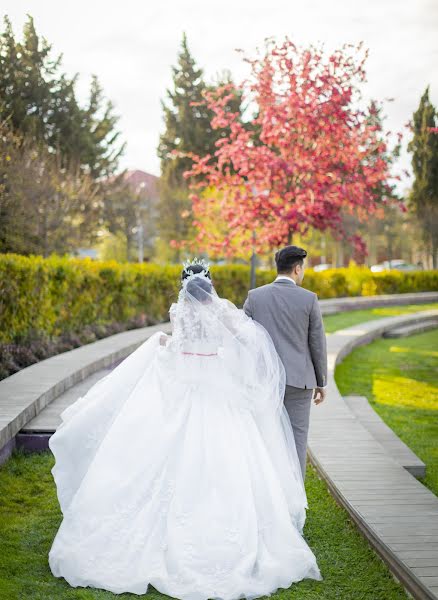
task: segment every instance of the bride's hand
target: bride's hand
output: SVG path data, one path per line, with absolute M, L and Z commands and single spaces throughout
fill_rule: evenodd
M 162 334 L 160 337 L 160 345 L 162 346 L 166 346 L 167 342 L 169 336 L 166 334 Z

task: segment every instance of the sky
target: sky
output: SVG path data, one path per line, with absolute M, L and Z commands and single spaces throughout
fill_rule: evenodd
M 27 14 L 33 15 L 37 31 L 51 43 L 55 54 L 63 53 L 63 69 L 69 74 L 79 73 L 78 96 L 81 101 L 86 101 L 91 75 L 96 74 L 120 118 L 118 126 L 128 146 L 120 163 L 121 168 L 140 169 L 159 176 L 160 166 L 156 151 L 163 122 L 160 100 L 165 98 L 167 88 L 171 86 L 171 66 L 176 64 L 183 33 L 187 34 L 189 47 L 197 63 L 204 70 L 205 80 L 211 81 L 227 68 L 236 82 L 247 76 L 247 68 L 236 48 L 242 48 L 247 56 L 253 56 L 268 36 L 281 41 L 287 36 L 298 44 L 323 43 L 327 51 L 339 47 L 344 43 L 357 43 L 362 40 L 370 52 L 366 65 L 367 79 L 362 88 L 363 98 L 374 98 L 384 103 L 386 130 L 406 132 L 406 143 L 409 137 L 405 125 L 412 116 L 426 87 L 430 85 L 431 100 L 438 108 L 438 3 L 434 0 L 372 0 L 357 2 L 350 0 L 269 0 L 224 0 L 220 2 L 192 0 L 77 0 L 70 2 L 55 0 L 0 0 L 0 15 L 10 16 L 16 35 L 21 36 L 21 30 Z M 410 170 L 410 155 L 404 150 L 397 171 Z M 410 183 L 408 178 L 398 185 L 400 191 Z

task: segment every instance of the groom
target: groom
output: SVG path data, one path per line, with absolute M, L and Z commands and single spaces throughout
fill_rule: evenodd
M 276 253 L 275 258 L 278 275 L 274 282 L 249 291 L 243 308 L 246 314 L 265 327 L 272 339 L 286 371 L 286 388 L 284 401 L 291 423 L 294 434 L 296 447 L 304 480 L 306 471 L 306 454 L 311 400 L 318 404 L 326 398 L 327 368 L 327 358 L 326 341 L 320 308 L 316 294 L 301 287 L 305 271 L 304 261 L 307 253 L 304 249 L 294 246 L 287 246 Z

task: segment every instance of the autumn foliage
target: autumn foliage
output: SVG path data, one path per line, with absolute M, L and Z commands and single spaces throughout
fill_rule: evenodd
M 214 114 L 211 124 L 214 129 L 227 130 L 227 134 L 218 139 L 215 153 L 202 156 L 191 154 L 192 168 L 183 175 L 191 181 L 194 223 L 197 229 L 196 247 L 229 255 L 236 254 L 242 244 L 253 242 L 260 252 L 290 241 L 294 233 L 305 234 L 310 227 L 323 231 L 329 229 L 339 238 L 348 236 L 343 227 L 343 215 L 354 212 L 362 221 L 378 210 L 380 205 L 394 197 L 394 185 L 390 183 L 390 167 L 396 150 L 389 151 L 389 134 L 383 131 L 379 107 L 374 100 L 365 108 L 361 107 L 360 85 L 365 79 L 365 62 L 368 54 L 361 46 L 346 45 L 329 54 L 314 46 L 302 49 L 287 38 L 282 44 L 267 43 L 263 56 L 247 60 L 251 75 L 239 86 L 229 84 L 204 94 L 204 101 Z M 242 119 L 242 111 L 233 111 L 230 107 L 239 92 L 250 116 Z M 349 237 L 358 249 L 363 249 L 362 239 L 355 235 Z M 397 134 L 397 145 L 402 137 Z

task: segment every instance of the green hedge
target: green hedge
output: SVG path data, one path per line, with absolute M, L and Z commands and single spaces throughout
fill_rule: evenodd
M 31 333 L 54 337 L 66 332 L 78 332 L 85 326 L 93 323 L 104 324 L 124 321 L 137 316 L 147 315 L 149 322 L 166 320 L 169 306 L 177 297 L 180 267 L 148 264 L 132 264 L 57 257 L 24 256 L 13 254 L 0 254 L 0 342 L 23 340 Z M 308 270 L 303 285 L 316 292 L 320 298 L 438 290 L 438 271 L 395 272 L 372 273 L 365 267 L 352 267 L 343 269 L 335 269 L 318 273 Z M 241 265 L 213 266 L 212 273 L 218 293 L 241 306 L 247 294 L 249 279 L 249 268 Z M 262 285 L 273 280 L 275 272 L 261 269 L 257 274 L 257 285 Z

